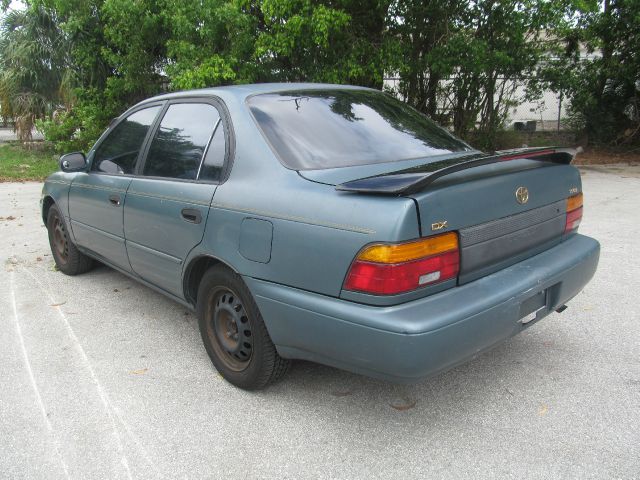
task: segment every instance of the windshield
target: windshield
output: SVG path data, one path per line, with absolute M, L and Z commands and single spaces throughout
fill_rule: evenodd
M 470 150 L 469 146 L 406 104 L 384 93 L 365 90 L 312 90 L 261 94 L 249 98 L 248 104 L 256 121 L 282 162 L 291 169 L 301 170 L 326 169 L 407 160 Z

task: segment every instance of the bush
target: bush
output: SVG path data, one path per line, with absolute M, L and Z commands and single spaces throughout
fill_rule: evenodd
M 108 102 L 101 98 L 99 94 L 85 92 L 82 99 L 69 111 L 57 111 L 50 119 L 38 121 L 37 127 L 44 135 L 47 140 L 53 142 L 58 153 L 67 153 L 73 151 L 82 151 L 87 152 L 103 132 L 113 118 L 121 113 L 121 108 L 109 107 Z

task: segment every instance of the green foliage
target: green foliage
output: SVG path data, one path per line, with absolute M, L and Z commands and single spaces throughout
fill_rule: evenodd
M 400 44 L 401 55 L 395 65 L 401 79 L 398 91 L 410 104 L 443 123 L 451 125 L 458 135 L 471 139 L 481 148 L 491 149 L 496 147 L 496 134 L 502 127 L 508 111 L 517 101 L 515 88 L 524 78 L 531 77 L 550 52 L 561 43 L 553 33 L 566 26 L 577 7 L 569 0 L 494 0 L 479 2 L 457 0 L 431 1 L 405 0 L 393 4 L 392 19 L 401 19 L 391 23 L 390 30 Z
M 102 133 L 111 120 L 121 113 L 120 101 L 110 101 L 104 97 L 104 93 L 94 89 L 78 91 L 79 100 L 73 109 L 61 110 L 51 117 L 37 122 L 37 127 L 42 132 L 47 140 L 53 142 L 56 152 L 61 153 L 76 151 L 88 151 L 92 145 Z
M 164 23 L 164 14 L 160 4 L 154 0 L 105 0 L 100 7 L 105 43 L 101 50 L 101 54 L 111 71 L 106 84 L 107 95 L 121 99 L 127 103 L 133 103 L 158 92 L 162 82 L 161 72 L 166 68 L 166 43 L 168 39 Z
M 572 112 L 583 119 L 586 132 L 592 141 L 599 143 L 628 143 L 640 141 L 640 3 L 636 1 L 622 0 L 605 1 L 604 10 L 584 18 L 584 27 L 581 33 L 590 51 L 600 50 L 602 55 L 589 62 L 578 62 L 574 69 L 573 81 L 569 90 Z
M 55 104 L 64 99 L 64 68 L 67 62 L 66 52 L 67 42 L 58 25 L 58 21 L 53 11 L 40 6 L 33 6 L 21 11 L 9 11 L 0 21 L 0 97 L 1 111 L 4 118 L 11 117 L 14 121 L 20 140 L 29 140 L 35 120 L 44 116 L 52 110 Z
M 181 89 L 261 81 L 307 81 L 357 84 L 381 87 L 384 73 L 384 36 L 385 20 L 388 4 L 353 0 L 333 3 L 302 0 L 291 2 L 280 0 L 264 0 L 257 2 L 246 0 L 206 0 L 204 5 L 165 0 L 166 23 L 171 27 L 171 37 L 167 44 L 170 62 L 167 68 L 172 87 Z
M 509 109 L 521 101 L 514 88 L 527 77 L 527 96 L 533 98 L 550 87 L 571 100 L 572 118 L 583 125 L 594 140 L 625 142 L 637 137 L 640 124 L 638 92 L 640 64 L 640 5 L 634 0 L 350 0 L 28 0 L 24 12 L 7 12 L 0 35 L 0 115 L 35 120 L 59 151 L 88 148 L 114 116 L 141 99 L 167 90 L 188 89 L 239 83 L 274 81 L 302 81 L 356 84 L 382 89 L 385 74 L 400 77 L 395 93 L 420 110 L 481 147 L 490 149 L 500 145 L 499 134 Z M 578 54 L 581 46 L 602 54 L 584 62 Z
M 292 81 L 309 81 L 333 83 L 382 83 L 382 70 L 381 65 L 376 79 L 376 65 L 375 53 L 368 52 L 355 33 L 352 16 L 345 10 L 306 0 L 294 2 L 285 2 L 278 0 L 264 0 L 260 6 L 265 23 L 256 40 L 255 55 L 259 63 L 265 71 L 270 73 L 269 80 Z M 364 78 L 363 82 L 356 81 Z
M 557 31 L 562 41 L 554 59 L 538 72 L 537 85 L 531 85 L 538 89 L 548 88 L 561 93 L 570 101 L 568 122 L 577 129 L 584 131 L 592 143 L 611 144 L 628 144 L 640 141 L 640 2 L 626 0 L 606 0 L 599 5 L 594 2 L 585 2 L 581 7 L 580 14 L 571 25 Z
M 164 10 L 156 0 L 49 0 L 33 0 L 34 5 L 54 11 L 68 45 L 68 64 L 66 82 L 72 103 L 58 102 L 52 114 L 37 123 L 46 138 L 54 142 L 58 151 L 85 150 L 96 140 L 112 118 L 137 101 L 160 92 L 165 84 L 164 71 L 167 64 L 167 35 Z
M 250 81 L 254 79 L 255 66 L 249 61 L 253 48 L 255 23 L 252 17 L 241 10 L 240 4 L 221 0 L 205 0 L 199 4 L 177 0 L 164 0 L 164 20 L 170 31 L 167 49 L 169 61 L 166 69 L 173 89 L 188 89 Z

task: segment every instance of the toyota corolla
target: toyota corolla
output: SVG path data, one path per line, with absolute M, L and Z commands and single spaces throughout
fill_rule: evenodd
M 167 94 L 138 103 L 113 122 L 86 156 L 78 152 L 61 157 L 60 170 L 46 180 L 42 195 L 42 212 L 57 268 L 70 276 L 88 271 L 97 260 L 197 311 L 203 343 L 215 367 L 229 382 L 246 389 L 259 389 L 283 376 L 292 359 L 304 359 L 384 379 L 412 382 L 457 365 L 513 336 L 554 311 L 561 311 L 595 274 L 599 256 L 599 242 L 577 233 L 584 207 L 581 180 L 570 149 L 544 148 L 485 153 L 477 151 L 405 104 L 384 93 L 364 88 L 313 84 L 264 84 L 216 88 Z

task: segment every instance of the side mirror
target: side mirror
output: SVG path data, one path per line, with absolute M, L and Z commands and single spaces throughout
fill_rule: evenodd
M 60 167 L 63 172 L 76 172 L 85 170 L 87 166 L 86 158 L 83 152 L 74 152 L 61 156 L 59 161 Z

